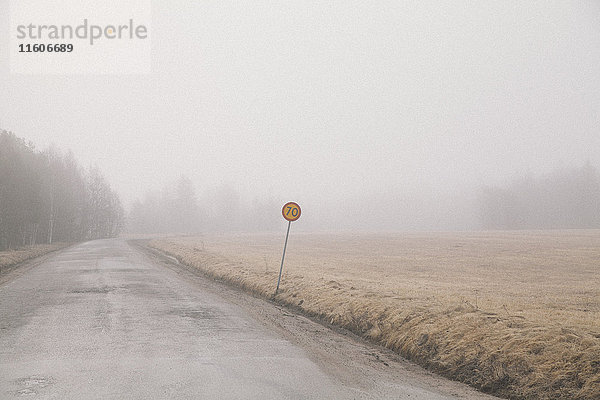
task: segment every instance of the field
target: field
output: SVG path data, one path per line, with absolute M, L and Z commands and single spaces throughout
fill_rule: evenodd
M 562 399 L 567 398 L 600 399 L 600 230 L 575 231 L 499 232 L 363 235 L 292 234 L 289 241 L 281 287 L 276 300 L 330 323 L 344 327 L 372 341 L 388 347 L 433 371 L 503 397 L 518 398 Z M 240 235 L 154 239 L 150 245 L 206 272 L 265 297 L 271 297 L 275 289 L 284 237 L 280 235 Z

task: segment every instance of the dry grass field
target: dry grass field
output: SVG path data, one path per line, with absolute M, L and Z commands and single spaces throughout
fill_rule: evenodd
M 38 257 L 50 252 L 56 251 L 69 245 L 66 243 L 56 243 L 54 244 L 47 244 L 23 247 L 15 250 L 0 251 L 0 273 L 3 273 L 10 269 L 16 265 L 30 259 Z
M 565 231 L 355 235 L 296 234 L 292 229 L 278 301 L 345 328 L 396 351 L 400 354 L 440 374 L 468 383 L 485 391 L 509 398 L 564 399 L 600 399 L 600 231 Z M 152 241 L 151 246 L 166 252 L 183 262 L 265 297 L 271 297 L 275 289 L 284 237 L 280 235 L 207 236 L 194 238 L 169 238 Z

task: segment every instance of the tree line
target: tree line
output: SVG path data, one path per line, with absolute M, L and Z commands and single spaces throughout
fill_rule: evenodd
M 148 192 L 142 201 L 137 200 L 132 204 L 128 219 L 128 228 L 129 232 L 144 233 L 194 233 L 200 231 L 202 219 L 200 210 L 192 183 L 188 178 L 182 176 L 174 185 L 166 187 L 162 190 L 157 192 Z
M 506 187 L 488 187 L 483 190 L 479 200 L 482 227 L 486 229 L 549 229 L 572 228 L 600 228 L 600 173 L 589 162 L 579 168 L 564 169 L 539 177 L 528 177 L 515 180 Z
M 58 242 L 73 242 L 90 239 L 114 237 L 119 233 L 124 221 L 124 211 L 119 198 L 98 169 L 93 167 L 86 170 L 82 169 L 71 152 L 64 153 L 52 148 L 42 151 L 37 150 L 31 142 L 27 142 L 8 131 L 0 130 L 0 250 L 11 249 L 19 246 Z
M 600 172 L 589 162 L 580 167 L 561 169 L 544 175 L 523 177 L 516 179 L 504 186 L 491 186 L 475 188 L 470 192 L 459 195 L 448 194 L 438 197 L 433 194 L 385 194 L 375 193 L 364 197 L 347 200 L 344 208 L 334 207 L 324 202 L 303 217 L 302 225 L 313 230 L 331 229 L 376 231 L 439 230 L 464 230 L 468 229 L 501 230 L 528 229 L 600 229 Z M 145 197 L 133 204 L 127 219 L 129 233 L 177 233 L 190 234 L 206 232 L 262 232 L 275 231 L 282 228 L 280 209 L 283 200 L 267 199 L 244 200 L 233 187 L 225 185 L 204 191 L 200 197 L 196 195 L 192 182 L 184 176 L 177 181 L 167 184 L 161 190 L 147 193 Z
M 132 205 L 127 218 L 127 230 L 132 233 L 171 233 L 190 234 L 208 232 L 270 231 L 276 229 L 281 222 L 280 203 L 273 200 L 255 200 L 249 203 L 244 202 L 237 191 L 232 186 L 224 185 L 204 192 L 201 196 L 197 196 L 193 184 L 190 179 L 182 175 L 178 180 L 166 184 L 161 190 L 148 192 L 141 200 L 136 200 Z

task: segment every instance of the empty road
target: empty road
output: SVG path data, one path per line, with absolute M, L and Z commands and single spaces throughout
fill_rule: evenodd
M 491 398 L 460 384 L 448 381 L 428 373 L 388 351 L 362 342 L 347 334 L 338 333 L 268 302 L 257 299 L 151 255 L 121 239 L 86 242 L 19 267 L 2 278 L 0 285 L 0 398 L 65 399 L 353 399 L 402 399 Z

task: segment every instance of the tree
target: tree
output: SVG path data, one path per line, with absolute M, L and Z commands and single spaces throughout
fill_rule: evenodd
M 42 152 L 36 151 L 32 143 L 27 143 L 10 132 L 0 130 L 0 250 L 30 244 L 64 241 L 69 242 L 95 238 L 116 236 L 122 227 L 124 214 L 118 195 L 110 187 L 98 169 L 93 169 L 86 175 L 79 166 L 73 154 L 69 152 L 64 155 L 57 149 L 51 148 Z
M 148 192 L 143 201 L 138 200 L 133 203 L 128 217 L 128 229 L 133 232 L 156 233 L 184 233 L 191 234 L 199 231 L 203 218 L 192 182 L 186 176 L 181 176 L 177 181 L 164 187 L 160 192 Z
M 529 177 L 522 179 L 516 180 L 506 188 L 485 188 L 480 197 L 481 222 L 483 227 L 489 229 L 547 229 L 570 228 L 600 228 L 600 173 L 588 162 L 580 168 L 562 170 L 537 178 Z

